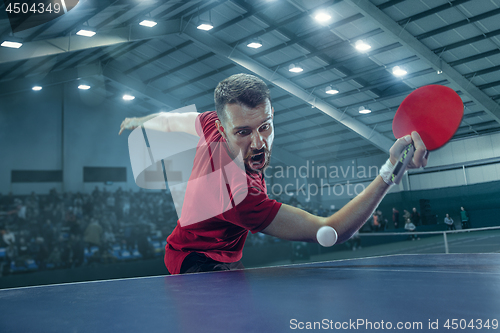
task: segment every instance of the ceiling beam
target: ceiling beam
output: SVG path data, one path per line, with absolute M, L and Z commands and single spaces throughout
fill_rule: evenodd
M 365 16 L 372 19 L 378 26 L 430 65 L 436 71 L 441 70 L 442 74 L 449 82 L 458 86 L 460 90 L 493 117 L 494 120 L 500 123 L 500 106 L 452 67 L 421 42 L 393 20 L 386 14 L 369 1 L 361 0 L 344 0 L 360 11 Z
M 400 25 L 403 25 L 432 15 L 440 12 L 467 2 L 472 1 L 470 0 L 456 0 L 452 2 L 448 1 L 448 2 L 444 4 L 430 9 L 400 20 L 396 22 Z M 380 6 L 377 8 L 382 9 Z
M 328 134 L 324 134 L 312 136 L 308 136 L 307 138 L 301 138 L 297 140 L 287 140 L 287 142 L 282 144 L 284 145 L 293 146 L 291 145 L 303 143 L 304 141 L 311 142 L 327 138 L 331 138 L 332 136 L 329 132 Z M 351 131 L 347 129 L 346 129 L 339 131 L 335 131 L 335 135 L 337 136 L 346 134 L 351 133 Z
M 299 98 L 311 106 L 318 109 L 345 126 L 356 132 L 381 150 L 388 152 L 393 143 L 393 141 L 379 133 L 374 131 L 369 127 L 349 116 L 319 98 L 312 97 L 310 93 L 303 89 L 286 78 L 264 66 L 238 50 L 236 47 L 232 47 L 214 36 L 202 32 L 192 25 L 188 25 L 183 30 L 180 36 L 185 36 L 199 45 L 208 50 L 226 58 L 238 65 L 252 72 L 278 87 Z
M 0 64 L 34 58 L 71 52 L 87 49 L 101 47 L 142 40 L 162 37 L 171 34 L 178 33 L 180 29 L 181 19 L 160 22 L 153 28 L 149 29 L 136 25 L 103 31 L 101 31 L 92 38 L 75 35 L 43 40 L 39 40 L 26 43 L 19 49 L 0 48 Z
M 289 151 L 282 147 L 278 147 L 272 150 L 272 159 L 273 161 L 277 160 L 282 163 L 286 165 L 293 166 L 291 165 L 297 166 L 306 165 L 306 160 L 303 159 L 296 154 L 294 153 L 289 152 Z
M 340 150 L 337 149 L 329 150 L 325 153 L 325 151 L 321 151 L 318 155 L 318 153 L 314 153 L 311 155 L 306 156 L 306 158 L 310 160 L 314 160 L 314 161 L 319 158 L 325 157 L 326 153 L 335 156 L 341 156 L 346 154 L 347 153 L 363 152 L 367 151 L 371 151 L 372 148 L 373 150 L 373 146 L 369 145 L 365 145 L 363 146 L 358 146 Z M 310 149 L 310 151 L 314 151 L 314 149 Z
M 491 10 L 476 16 L 472 17 L 467 17 L 466 19 L 450 24 L 444 26 L 415 36 L 415 38 L 419 40 L 431 37 L 441 33 L 462 27 L 478 21 L 486 19 L 494 16 L 500 14 L 500 8 L 496 8 L 498 9 Z
M 122 85 L 130 89 L 136 94 L 140 94 L 142 98 L 147 98 L 152 99 L 164 105 L 168 110 L 164 110 L 167 111 L 173 110 L 183 106 L 179 100 L 170 95 L 165 94 L 151 86 L 145 84 L 140 80 L 124 74 L 121 71 L 110 66 L 105 66 L 107 67 L 103 68 L 102 75 L 118 84 Z

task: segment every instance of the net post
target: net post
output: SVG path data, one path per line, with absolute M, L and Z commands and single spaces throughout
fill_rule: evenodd
M 445 232 L 443 232 L 444 241 L 445 249 L 445 253 L 448 254 L 449 254 L 449 250 L 447 238 L 447 233 Z

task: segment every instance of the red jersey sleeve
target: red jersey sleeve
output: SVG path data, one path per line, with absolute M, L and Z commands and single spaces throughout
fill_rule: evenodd
M 219 120 L 215 111 L 210 111 L 202 113 L 197 117 L 195 125 L 196 130 L 200 138 L 211 136 L 218 136 L 213 134 L 215 130 L 218 132 L 215 125 L 215 120 Z M 214 133 L 217 134 L 219 133 Z M 214 139 L 216 138 L 211 138 Z

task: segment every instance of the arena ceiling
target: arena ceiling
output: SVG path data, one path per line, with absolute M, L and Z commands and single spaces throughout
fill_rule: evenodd
M 374 155 L 388 150 L 394 140 L 391 124 L 399 103 L 414 89 L 429 84 L 448 85 L 462 97 L 466 112 L 455 139 L 461 139 L 500 131 L 500 112 L 498 102 L 500 98 L 500 0 L 329 0 L 195 0 L 191 1 L 87 0 L 59 18 L 34 28 L 15 33 L 13 37 L 22 39 L 23 46 L 18 49 L 0 48 L 0 96 L 30 90 L 33 85 L 55 85 L 65 82 L 76 86 L 84 82 L 91 86 L 92 92 L 122 103 L 122 94 L 127 93 L 137 97 L 128 103 L 129 115 L 142 115 L 194 104 L 199 112 L 214 110 L 213 91 L 219 81 L 233 74 L 242 72 L 253 73 L 264 79 L 270 86 L 275 110 L 276 146 L 283 153 L 319 163 Z M 5 8 L 1 8 L 0 32 L 4 41 L 11 31 Z M 83 37 L 75 34 L 83 26 L 96 31 L 95 37 Z M 213 29 L 206 31 L 196 29 L 202 21 L 211 21 Z M 158 24 L 151 28 L 139 25 L 145 18 Z M 321 11 L 331 16 L 321 23 L 316 17 Z M 261 48 L 251 48 L 246 45 L 252 41 L 261 41 Z M 326 94 L 327 86 L 338 90 L 337 94 Z M 372 110 L 369 114 L 358 113 L 361 107 Z M 361 41 L 371 48 L 358 51 Z M 290 72 L 291 67 L 301 67 L 303 72 Z M 398 69 L 407 73 L 397 77 Z

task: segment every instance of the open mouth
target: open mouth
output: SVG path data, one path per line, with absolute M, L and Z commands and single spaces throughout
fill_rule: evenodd
M 261 153 L 250 156 L 252 157 L 249 159 L 249 163 L 252 169 L 262 169 L 265 163 L 265 153 L 263 152 Z

